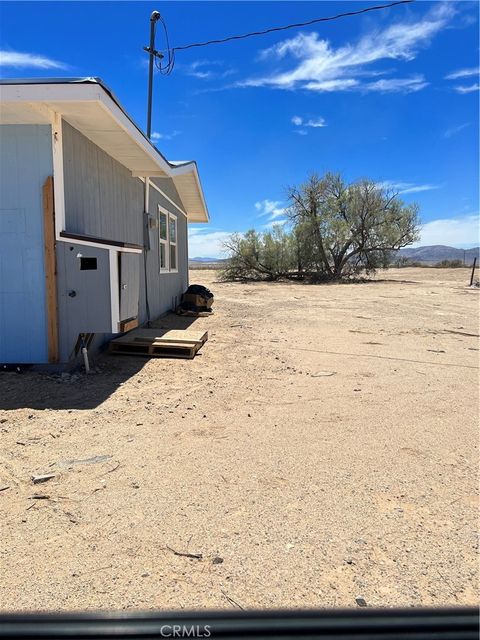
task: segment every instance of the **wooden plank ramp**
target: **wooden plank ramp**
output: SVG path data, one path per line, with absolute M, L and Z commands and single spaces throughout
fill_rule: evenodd
M 109 345 L 110 352 L 117 354 L 143 355 L 149 357 L 187 358 L 192 359 L 208 339 L 208 333 L 203 331 L 187 330 L 139 329 L 135 329 L 111 341 Z

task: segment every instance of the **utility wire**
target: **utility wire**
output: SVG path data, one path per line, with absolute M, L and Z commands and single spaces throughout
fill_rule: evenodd
M 246 33 L 245 34 L 229 36 L 224 38 L 189 44 L 170 48 L 167 27 L 163 18 L 160 18 L 164 29 L 165 37 L 167 47 L 165 50 L 167 57 L 166 65 L 161 63 L 162 57 L 155 56 L 155 65 L 162 75 L 170 75 L 174 68 L 176 51 L 180 51 L 217 44 L 244 39 L 287 30 L 335 20 L 345 17 L 355 16 L 373 11 L 381 10 L 391 8 L 400 5 L 413 3 L 416 0 L 398 0 L 387 4 L 368 7 L 355 11 L 346 12 L 326 17 L 318 18 L 307 21 L 276 27 L 272 27 L 264 30 Z
M 269 28 L 261 31 L 252 32 L 240 35 L 231 36 L 224 38 L 174 47 L 173 51 L 185 50 L 198 47 L 201 47 L 213 44 L 219 44 L 231 41 L 244 39 L 247 38 L 290 29 L 302 27 L 318 23 L 336 20 L 340 18 L 358 15 L 368 12 L 390 8 L 395 6 L 414 2 L 416 0 L 399 0 L 385 5 L 378 5 L 371 7 L 364 8 L 360 10 L 342 13 L 332 16 L 314 19 L 304 22 Z

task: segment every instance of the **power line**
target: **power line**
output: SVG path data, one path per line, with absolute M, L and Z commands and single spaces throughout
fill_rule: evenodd
M 172 52 L 199 47 L 208 46 L 208 45 L 225 43 L 230 41 L 239 40 L 285 30 L 307 26 L 318 23 L 336 20 L 340 18 L 358 15 L 373 11 L 387 9 L 396 6 L 415 2 L 415 0 L 398 0 L 385 5 L 378 5 L 371 7 L 364 8 L 360 10 L 342 13 L 332 16 L 313 19 L 309 21 L 291 24 L 283 26 L 269 28 L 264 30 L 226 37 L 221 39 L 212 40 L 185 45 L 181 46 L 173 47 Z

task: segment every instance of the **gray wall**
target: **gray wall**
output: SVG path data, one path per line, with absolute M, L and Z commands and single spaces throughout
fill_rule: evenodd
M 142 181 L 131 176 L 131 172 L 107 154 L 65 121 L 63 126 L 64 179 L 65 191 L 66 231 L 96 236 L 104 239 L 143 244 L 142 227 L 142 216 L 144 205 L 144 193 Z
M 110 284 L 109 267 L 109 250 L 70 243 L 58 242 L 56 251 L 57 263 L 57 289 L 59 322 L 59 356 L 60 362 L 69 362 L 73 356 L 73 351 L 80 333 L 108 332 L 111 328 Z M 97 259 L 97 269 L 89 271 L 80 271 L 80 255 L 86 257 L 93 257 Z M 75 292 L 74 297 L 68 294 Z
M 147 253 L 147 274 L 150 314 L 152 319 L 175 307 L 175 296 L 180 303 L 180 295 L 188 286 L 187 224 L 185 216 L 177 210 L 158 192 L 150 186 L 149 205 L 149 215 L 158 220 L 158 205 L 174 213 L 177 217 L 177 251 L 178 273 L 160 273 L 159 229 L 153 229 L 149 230 L 150 249 Z M 146 314 L 144 278 L 144 269 L 141 274 L 140 299 L 141 319 L 142 323 L 147 320 Z M 164 187 L 164 183 L 161 187 L 171 199 L 180 200 L 174 186 L 170 180 L 170 193 Z
M 44 261 L 43 211 L 42 188 L 46 178 L 52 174 L 51 126 L 47 125 L 0 125 L 0 363 L 44 363 L 48 361 L 47 344 L 45 266 Z
M 138 178 L 133 178 L 130 171 L 112 158 L 64 120 L 63 125 L 63 141 L 66 231 L 98 237 L 104 239 L 143 244 L 144 238 L 144 183 Z M 148 230 L 150 248 L 146 253 L 146 264 L 150 318 L 154 319 L 172 308 L 176 297 L 178 302 L 188 283 L 187 218 L 151 186 L 150 195 L 149 214 L 158 220 L 158 204 L 177 216 L 178 273 L 160 273 L 159 262 L 159 228 Z M 140 281 L 139 322 L 144 323 L 147 319 L 143 256 L 139 256 L 141 262 Z M 163 178 L 154 180 L 170 199 L 183 206 L 171 178 Z M 62 345 L 62 355 L 72 350 L 76 341 L 70 330 L 64 331 L 66 343 Z M 67 312 L 68 306 L 63 305 L 59 320 L 67 326 L 77 326 Z M 109 296 L 107 289 L 104 296 Z

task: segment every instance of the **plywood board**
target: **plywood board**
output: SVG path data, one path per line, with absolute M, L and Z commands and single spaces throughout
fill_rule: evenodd
M 43 186 L 44 237 L 44 252 L 46 287 L 47 325 L 48 337 L 48 359 L 49 363 L 57 363 L 59 358 L 58 333 L 58 316 L 56 270 L 55 239 L 54 198 L 54 192 L 53 177 L 48 176 Z
M 115 339 L 115 342 L 133 343 L 134 342 L 138 343 L 142 342 L 147 343 L 160 342 L 189 343 L 204 344 L 208 338 L 208 333 L 204 331 L 188 330 L 145 329 L 135 329 L 127 334 Z

